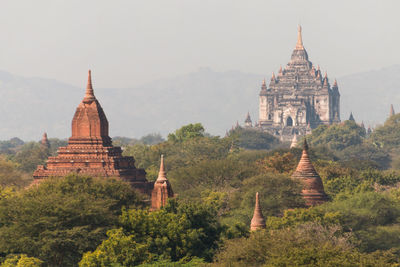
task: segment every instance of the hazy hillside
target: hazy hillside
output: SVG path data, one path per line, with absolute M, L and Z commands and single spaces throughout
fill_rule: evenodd
M 113 88 L 107 89 L 99 88 L 94 75 L 94 87 L 95 93 L 103 107 L 110 123 L 111 136 L 120 135 L 124 136 L 137 137 L 153 132 L 159 132 L 164 135 L 187 123 L 194 122 L 201 122 L 207 127 L 208 131 L 214 134 L 222 134 L 235 123 L 237 119 L 243 120 L 248 110 L 256 116 L 258 101 L 257 97 L 262 76 L 258 75 L 243 73 L 237 71 L 217 72 L 205 68 L 192 73 L 173 78 L 156 81 L 136 88 L 117 89 Z M 0 124 L 0 139 L 5 139 L 16 136 L 25 140 L 40 139 L 43 131 L 47 131 L 50 137 L 70 137 L 70 125 L 75 109 L 84 95 L 85 81 L 81 82 L 83 87 L 79 88 L 53 80 L 38 78 L 26 78 L 13 75 L 6 72 L 0 72 L 0 105 L 1 109 Z
M 390 104 L 393 104 L 396 112 L 400 112 L 400 65 L 396 65 L 378 70 L 374 70 L 345 76 L 338 79 L 338 83 L 341 96 L 342 119 L 348 119 L 350 111 L 352 111 L 357 122 L 363 120 L 366 125 L 371 124 L 371 126 L 377 123 L 381 124 L 385 121 L 389 114 Z
M 253 121 L 257 118 L 258 100 L 258 93 L 263 76 L 236 71 L 218 72 L 205 68 L 195 72 L 168 79 L 155 81 L 136 88 L 117 89 L 117 88 L 104 89 L 94 81 L 95 92 L 105 111 L 110 123 L 111 136 L 122 135 L 120 136 L 138 137 L 153 132 L 159 132 L 164 135 L 187 123 L 194 122 L 202 122 L 210 133 L 222 135 L 238 120 L 242 123 L 248 110 L 252 114 Z M 26 140 L 39 140 L 44 131 L 48 132 L 50 137 L 70 137 L 70 123 L 76 107 L 83 96 L 86 82 L 82 80 L 82 87 L 79 88 L 53 80 L 40 78 L 25 78 L 0 71 L 0 140 L 16 136 Z M 400 64 L 384 69 L 350 75 L 338 78 L 341 95 L 342 119 L 346 119 L 352 110 L 357 121 L 363 120 L 367 125 L 384 122 L 388 114 L 389 106 L 392 102 L 396 110 L 400 111 L 400 72 Z

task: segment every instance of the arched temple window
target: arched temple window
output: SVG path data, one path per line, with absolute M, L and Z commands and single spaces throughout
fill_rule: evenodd
M 291 117 L 289 116 L 286 121 L 286 126 L 293 126 L 293 121 Z

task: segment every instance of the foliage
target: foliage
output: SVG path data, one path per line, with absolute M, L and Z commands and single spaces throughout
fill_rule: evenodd
M 174 261 L 189 261 L 193 259 L 202 258 L 210 260 L 216 247 L 222 229 L 216 220 L 215 213 L 212 207 L 198 204 L 179 204 L 175 202 L 163 209 L 158 211 L 150 212 L 143 210 L 123 210 L 120 220 L 122 228 L 112 230 L 108 232 L 108 238 L 93 252 L 87 252 L 80 263 L 80 266 L 108 266 L 112 265 L 123 266 L 132 266 L 141 263 L 149 263 L 161 260 Z
M 270 149 L 277 145 L 279 141 L 272 135 L 268 133 L 261 131 L 252 129 L 248 129 L 240 127 L 237 128 L 229 132 L 229 137 L 233 140 L 234 144 L 242 148 L 249 149 Z
M 204 160 L 194 165 L 173 170 L 169 174 L 170 179 L 177 192 L 182 192 L 179 196 L 194 198 L 200 196 L 200 192 L 206 189 L 212 189 L 216 190 L 231 187 L 237 188 L 240 187 L 242 181 L 248 177 L 257 174 L 257 168 L 256 166 L 229 159 L 225 159 L 221 160 Z
M 322 145 L 320 144 L 326 145 L 329 149 L 336 150 L 342 150 L 349 146 L 361 144 L 366 133 L 364 128 L 358 125 L 353 121 L 347 120 L 340 124 L 336 124 L 328 126 L 322 125 L 313 130 L 311 136 L 307 137 L 308 140 L 312 146 Z
M 39 143 L 35 142 L 30 142 L 25 144 L 21 147 L 21 148 L 12 159 L 14 161 L 18 163 L 19 165 L 19 169 L 26 172 L 33 172 L 37 167 L 37 165 L 43 165 L 47 159 L 50 154 L 48 149 L 42 147 Z
M 95 248 L 105 236 L 106 231 L 116 225 L 122 206 L 131 206 L 140 204 L 137 194 L 125 183 L 112 179 L 98 179 L 71 175 L 64 178 L 58 178 L 50 179 L 28 189 L 6 198 L 0 200 L 0 235 L 8 242 L 0 242 L 0 254 L 23 253 L 36 257 L 44 261 L 46 265 L 55 266 L 74 266 L 79 260 L 84 252 Z
M 252 177 L 245 180 L 239 189 L 231 194 L 229 210 L 230 208 L 230 216 L 234 216 L 239 221 L 249 225 L 254 208 L 255 194 L 259 191 L 260 202 L 264 216 L 276 216 L 282 214 L 285 209 L 290 209 L 300 207 L 304 207 L 304 201 L 300 194 L 301 190 L 301 185 L 287 176 L 270 173 L 264 173 Z
M 165 141 L 161 134 L 157 133 L 153 133 L 143 136 L 139 139 L 134 138 L 122 137 L 118 136 L 113 138 L 113 144 L 116 146 L 122 146 L 122 147 L 135 145 L 136 144 L 150 145 L 154 145 Z
M 373 143 L 377 146 L 381 148 L 399 147 L 400 143 L 400 114 L 396 114 L 394 115 L 389 117 L 386 121 L 383 126 L 377 127 L 373 132 L 370 137 Z
M 15 154 L 16 150 L 18 150 L 24 143 L 25 142 L 16 137 L 14 137 L 9 140 L 5 141 L 0 141 L 0 153 L 3 154 Z
M 129 156 L 134 156 L 136 161 L 136 166 L 140 168 L 145 168 L 148 174 L 148 178 L 151 180 L 155 180 L 157 176 L 159 165 L 160 155 L 164 153 L 167 171 L 172 169 L 174 170 L 183 167 L 190 166 L 205 160 L 210 160 L 226 158 L 229 152 L 230 142 L 226 139 L 222 139 L 218 137 L 199 137 L 190 139 L 180 142 L 167 141 L 159 144 L 150 146 L 139 144 L 132 146 L 127 146 L 124 151 L 124 155 Z
M 50 146 L 49 150 L 49 154 L 52 156 L 56 156 L 58 148 L 64 146 L 66 146 L 68 144 L 67 140 L 64 140 L 56 138 L 50 138 L 49 141 Z
M 293 171 L 296 167 L 298 162 L 292 153 L 288 152 L 284 154 L 279 154 L 278 152 L 274 152 L 276 153 L 272 156 L 267 157 L 262 160 L 258 161 L 258 165 L 262 168 L 267 172 L 285 173 L 289 173 Z
M 32 179 L 25 174 L 18 170 L 18 165 L 10 161 L 5 158 L 0 156 L 0 187 L 10 186 L 19 188 L 28 185 L 31 181 Z
M 39 267 L 41 266 L 43 262 L 42 261 L 38 259 L 33 257 L 29 257 L 25 254 L 21 254 L 17 255 L 9 255 L 6 259 L 1 265 L 0 263 L 0 267 Z
M 152 145 L 160 143 L 165 141 L 161 134 L 157 133 L 153 133 L 144 136 L 139 139 L 139 143 L 140 142 L 146 145 Z
M 389 252 L 371 254 L 361 253 L 351 245 L 349 234 L 344 234 L 339 226 L 334 226 L 325 227 L 315 223 L 301 224 L 294 228 L 287 228 L 279 230 L 263 231 L 253 232 L 249 238 L 244 238 L 227 241 L 225 248 L 217 257 L 217 265 L 230 266 L 393 266 L 390 264 L 398 262 L 397 257 Z
M 190 139 L 198 137 L 204 137 L 205 135 L 205 130 L 201 123 L 196 123 L 194 124 L 190 124 L 183 126 L 179 129 L 178 128 L 175 132 L 168 135 L 168 141 L 177 142 L 182 142 L 187 140 Z

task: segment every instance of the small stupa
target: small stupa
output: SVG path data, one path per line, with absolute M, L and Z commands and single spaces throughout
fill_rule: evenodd
M 257 191 L 256 196 L 256 198 L 254 211 L 252 220 L 251 221 L 250 229 L 251 231 L 255 231 L 261 229 L 265 229 L 266 227 L 264 216 L 263 216 L 259 200 L 259 194 Z
M 174 194 L 171 185 L 168 180 L 166 176 L 166 173 L 164 163 L 164 158 L 162 154 L 161 157 L 160 168 L 157 180 L 155 181 L 151 196 L 151 210 L 157 210 L 166 205 L 169 198 L 173 198 Z
M 303 150 L 301 158 L 297 167 L 295 171 L 292 175 L 292 178 L 300 180 L 303 184 L 302 195 L 305 199 L 306 205 L 311 206 L 322 204 L 328 200 L 327 196 L 324 191 L 322 180 L 319 175 L 316 171 L 311 162 L 308 153 L 308 145 L 306 139 L 304 139 Z
M 46 131 L 43 135 L 42 139 L 40 143 L 42 148 L 47 149 L 51 148 L 50 147 L 50 145 L 47 135 Z

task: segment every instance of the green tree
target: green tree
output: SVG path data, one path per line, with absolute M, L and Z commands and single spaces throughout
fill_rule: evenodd
M 398 258 L 390 252 L 382 253 L 378 252 L 373 254 L 361 253 L 351 244 L 351 235 L 343 233 L 340 227 L 335 225 L 327 227 L 314 223 L 298 225 L 297 227 L 270 231 L 259 231 L 252 233 L 250 237 L 231 240 L 227 241 L 224 250 L 217 257 L 217 266 L 326 266 L 398 266 L 393 264 L 399 263 Z
M 233 139 L 236 144 L 241 147 L 247 149 L 270 149 L 277 145 L 280 142 L 274 136 L 268 133 L 261 131 L 252 129 L 248 129 L 239 127 L 235 129 L 230 132 L 229 137 Z
M 1 156 L 0 157 L 0 187 L 2 187 L 9 186 L 18 188 L 23 187 L 28 185 L 32 180 L 27 174 L 25 174 L 18 170 L 18 165 L 8 160 Z
M 158 211 L 150 212 L 143 210 L 123 210 L 120 220 L 122 228 L 109 231 L 108 237 L 95 251 L 86 253 L 80 263 L 80 266 L 132 266 L 141 263 L 149 263 L 161 260 L 174 261 L 190 261 L 191 259 L 202 258 L 210 260 L 216 248 L 220 233 L 222 229 L 219 225 L 212 207 L 208 207 L 198 204 L 180 204 L 173 202 L 164 209 Z
M 11 255 L 5 258 L 7 259 L 1 264 L 0 263 L 0 267 L 38 267 L 42 266 L 43 261 L 33 257 L 29 257 L 25 254 L 21 254 L 17 255 Z
M 384 124 L 384 125 L 376 128 L 371 135 L 370 139 L 371 139 L 373 143 L 379 147 L 383 148 L 387 148 L 398 147 L 400 144 L 400 114 L 396 114 L 396 115 L 389 117 Z
M 342 150 L 349 146 L 358 145 L 362 143 L 365 136 L 365 129 L 356 124 L 354 121 L 347 120 L 340 124 L 336 124 L 328 126 L 322 125 L 318 127 L 312 131 L 312 135 L 308 136 L 307 139 L 312 146 L 325 145 L 330 149 L 335 150 Z
M 205 133 L 205 130 L 201 123 L 197 123 L 193 124 L 190 124 L 183 126 L 179 129 L 178 128 L 175 132 L 168 135 L 168 141 L 177 142 L 181 142 L 190 139 L 198 137 L 204 137 Z
M 23 253 L 36 257 L 44 261 L 46 266 L 75 266 L 80 259 L 82 254 L 86 251 L 95 249 L 105 236 L 107 230 L 114 227 L 118 221 L 122 206 L 134 206 L 140 204 L 138 196 L 128 184 L 114 179 L 101 179 L 71 175 L 64 178 L 49 179 L 35 186 L 11 196 L 0 200 L 0 236 L 8 242 L 0 242 L 0 254 Z
M 33 172 L 37 167 L 37 165 L 44 165 L 47 159 L 50 154 L 48 149 L 41 147 L 40 143 L 34 142 L 30 142 L 25 144 L 21 147 L 21 148 L 12 159 L 14 161 L 18 163 L 21 170 L 30 173 L 28 172 Z
M 165 141 L 161 134 L 157 133 L 154 133 L 146 135 L 142 137 L 141 137 L 139 141 L 144 144 L 147 145 L 152 145 L 160 143 Z

